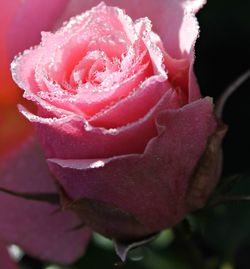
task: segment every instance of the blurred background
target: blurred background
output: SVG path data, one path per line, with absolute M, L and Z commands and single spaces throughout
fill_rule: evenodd
M 199 83 L 203 94 L 212 96 L 216 100 L 229 84 L 250 68 L 250 0 L 242 0 L 238 1 L 234 0 L 208 0 L 206 6 L 199 12 L 198 17 L 201 29 L 201 33 L 196 48 L 196 63 L 195 68 Z M 241 172 L 249 170 L 250 129 L 248 125 L 250 115 L 249 111 L 250 93 L 250 81 L 246 82 L 228 101 L 225 109 L 224 120 L 229 126 L 229 130 L 225 142 L 225 154 L 224 173 L 229 174 Z
M 70 267 L 62 267 L 39 261 L 27 256 L 22 257 L 20 263 L 23 269 L 83 269 L 88 268 L 98 269 L 102 268 L 143 269 L 242 269 L 250 269 L 250 202 L 231 201 L 231 202 L 207 208 L 190 215 L 185 221 L 173 230 L 164 231 L 157 240 L 148 246 L 132 251 L 126 263 L 122 264 L 115 254 L 110 241 L 102 237 L 95 235 L 90 246 L 87 250 L 86 255 L 75 264 Z M 195 69 L 203 95 L 209 95 L 217 99 L 229 84 L 250 68 L 250 0 L 208 0 L 208 4 L 198 14 L 201 30 L 201 34 L 196 47 L 196 60 Z M 250 195 L 249 156 L 250 148 L 250 131 L 249 127 L 250 119 L 249 107 L 250 101 L 250 81 L 247 81 L 230 99 L 226 104 L 223 119 L 230 126 L 224 145 L 224 162 L 223 179 L 219 187 L 221 192 L 228 192 L 235 196 L 245 196 Z M 233 175 L 238 175 L 233 179 L 234 184 L 228 184 Z

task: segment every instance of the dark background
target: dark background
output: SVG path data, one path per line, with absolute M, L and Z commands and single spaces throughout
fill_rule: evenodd
M 201 34 L 196 46 L 196 61 L 195 68 L 198 79 L 203 95 L 210 95 L 216 99 L 222 93 L 225 88 L 244 72 L 250 68 L 250 0 L 208 0 L 207 5 L 199 12 L 198 17 L 201 29 Z M 250 131 L 249 127 L 250 119 L 250 113 L 249 109 L 250 99 L 250 81 L 247 81 L 229 100 L 225 107 L 224 120 L 229 126 L 229 130 L 224 143 L 224 174 L 240 173 L 244 171 L 249 171 Z

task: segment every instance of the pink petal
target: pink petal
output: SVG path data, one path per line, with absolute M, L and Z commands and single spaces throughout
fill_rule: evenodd
M 92 115 L 107 107 L 132 93 L 144 79 L 150 76 L 158 75 L 157 80 L 166 80 L 167 76 L 163 68 L 163 55 L 159 53 L 153 39 L 147 32 L 151 32 L 151 25 L 148 20 L 142 19 L 135 24 L 135 27 L 131 27 L 134 32 L 136 41 L 129 52 L 119 65 L 120 70 L 114 72 L 107 68 L 103 79 L 104 84 L 99 87 L 95 87 L 88 83 L 75 89 L 73 81 L 69 82 L 77 94 L 70 94 L 70 91 L 64 90 L 63 82 L 67 84 L 71 73 L 75 74 L 73 67 L 86 52 L 85 58 L 76 66 L 80 69 L 87 68 L 88 63 L 95 62 L 105 56 L 98 51 L 86 51 L 87 43 L 91 44 L 93 38 L 101 42 L 100 34 L 107 34 L 102 27 L 106 21 L 112 22 L 112 28 L 107 30 L 112 32 L 112 35 L 118 34 L 114 39 L 121 40 L 125 40 L 119 36 L 126 36 L 125 29 L 130 25 L 126 20 L 132 20 L 124 14 L 116 9 L 108 7 L 103 4 L 96 7 L 80 16 L 72 19 L 69 23 L 54 34 L 44 33 L 41 45 L 33 50 L 25 52 L 23 56 L 17 58 L 12 64 L 12 69 L 14 78 L 21 88 L 25 90 L 25 97 L 37 102 L 41 105 L 56 107 L 83 114 Z M 98 29 L 97 33 L 93 32 L 92 29 Z M 98 50 L 104 47 L 99 45 Z M 115 41 L 111 39 L 111 45 Z M 72 24 L 77 20 L 79 23 Z M 71 27 L 74 27 L 73 34 Z M 47 57 L 49 53 L 52 57 Z M 122 58 L 120 54 L 117 58 Z M 143 37 L 146 41 L 142 41 Z M 84 66 L 80 67 L 82 63 Z
M 78 230 L 73 229 L 81 223 L 74 213 L 67 211 L 58 211 L 59 206 L 43 202 L 33 201 L 20 198 L 4 193 L 0 193 L 0 216 L 2 216 L 0 223 L 0 238 L 6 242 L 19 245 L 28 253 L 42 259 L 55 261 L 61 263 L 71 263 L 83 253 L 90 236 L 90 229 L 85 227 Z M 1 187 L 12 191 L 34 193 L 49 193 L 57 191 L 53 183 L 53 178 L 51 177 L 44 159 L 37 145 L 32 140 L 24 145 L 13 155 L 1 162 Z
M 97 114 L 89 120 L 90 124 L 94 126 L 99 126 L 107 128 L 113 128 L 126 125 L 127 124 L 136 121 L 146 115 L 149 110 L 156 105 L 162 97 L 171 87 L 166 81 L 162 82 L 157 81 L 156 77 L 149 80 L 141 85 L 133 94 L 128 96 L 109 108 Z
M 37 128 L 37 132 L 47 157 L 52 158 L 102 158 L 119 155 L 134 153 L 142 153 L 144 150 L 146 145 L 150 139 L 157 135 L 157 133 L 154 120 L 159 113 L 165 109 L 172 109 L 180 107 L 177 93 L 173 90 L 169 89 L 153 108 L 151 108 L 146 115 L 138 120 L 125 126 L 119 128 L 111 129 L 97 128 L 92 126 L 81 118 L 77 117 L 73 118 L 69 117 L 69 122 L 53 119 L 43 119 L 28 113 L 27 111 L 23 111 L 23 114 L 31 121 L 36 122 Z
M 33 45 L 39 43 L 41 35 L 40 36 L 41 31 L 52 30 L 57 20 L 62 13 L 68 1 L 66 0 L 31 0 L 19 1 L 15 0 L 18 4 L 12 17 L 8 32 L 8 49 L 10 58 L 13 58 L 17 53 L 26 49 Z
M 7 269 L 18 269 L 18 266 L 16 264 L 11 258 L 8 253 L 6 246 L 1 243 L 0 244 L 0 268 Z
M 111 6 L 116 6 L 125 9 L 126 13 L 134 19 L 137 19 L 143 17 L 149 17 L 153 24 L 153 29 L 162 39 L 167 52 L 173 57 L 178 58 L 183 58 L 185 55 L 190 54 L 198 34 L 198 25 L 194 15 L 204 4 L 206 0 L 193 0 L 195 1 L 183 0 L 178 1 L 174 0 L 155 0 L 157 1 L 147 0 L 121 1 L 113 0 L 106 0 L 105 3 Z M 83 1 L 75 0 L 70 0 L 66 10 L 61 19 L 63 21 L 67 20 L 71 17 L 91 8 L 92 7 L 97 5 L 100 1 L 96 0 L 87 0 Z
M 140 223 L 144 224 L 151 233 L 173 225 L 180 221 L 184 216 L 187 210 L 185 201 L 190 179 L 198 161 L 201 157 L 206 147 L 207 141 L 216 128 L 216 123 L 213 114 L 213 109 L 210 98 L 201 99 L 178 110 L 167 110 L 158 117 L 158 129 L 159 135 L 150 141 L 143 155 L 132 154 L 105 159 L 83 160 L 69 160 L 53 159 L 49 160 L 51 169 L 54 174 L 70 197 L 74 200 L 84 198 L 92 199 L 112 205 L 116 208 L 133 215 Z M 111 229 L 115 224 L 116 220 L 109 217 L 105 217 L 105 213 L 101 212 L 100 220 L 95 215 L 95 222 L 90 224 L 97 230 L 104 233 Z M 133 236 L 133 234 L 126 234 L 126 228 L 121 225 L 117 227 L 119 236 Z M 107 235 L 112 236 L 112 233 Z M 131 232 L 137 233 L 138 231 Z
M 0 79 L 1 83 L 0 88 L 0 113 L 9 114 L 11 113 L 11 117 L 7 117 L 7 122 L 3 122 L 0 128 L 1 129 L 0 134 L 1 140 L 5 143 L 4 147 L 0 142 L 0 152 L 2 153 L 8 151 L 8 141 L 13 145 L 30 131 L 27 125 L 14 114 L 16 103 L 20 101 L 21 92 L 12 80 L 10 70 L 10 62 L 15 54 L 32 45 L 34 45 L 40 40 L 40 30 L 52 30 L 55 21 L 61 13 L 67 2 L 66 0 L 45 1 L 35 0 L 16 0 L 6 1 L 2 0 L 0 3 L 0 53 L 1 57 L 0 72 Z M 9 120 L 16 120 L 15 124 L 19 127 L 14 136 Z M 11 109 L 10 104 L 14 107 Z M 7 141 L 5 136 L 8 136 Z
M 152 21 L 153 29 L 161 38 L 165 49 L 170 56 L 178 59 L 187 58 L 190 64 L 189 73 L 189 101 L 191 102 L 200 98 L 200 94 L 193 71 L 194 55 L 194 46 L 199 34 L 199 26 L 195 14 L 206 2 L 206 0 L 193 0 L 195 1 L 183 0 L 178 1 L 172 0 L 159 0 L 155 1 L 149 0 L 120 1 L 119 3 L 115 0 L 108 0 L 104 2 L 108 5 L 117 6 L 126 10 L 126 13 L 134 19 L 136 19 L 147 16 Z M 93 6 L 97 5 L 100 1 L 96 0 L 87 0 L 83 2 L 76 0 L 71 0 L 68 5 L 62 18 L 62 21 L 66 20 L 72 16 L 81 12 L 89 9 Z

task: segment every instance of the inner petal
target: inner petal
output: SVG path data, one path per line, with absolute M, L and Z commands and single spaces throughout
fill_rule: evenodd
M 159 48 L 150 37 L 151 29 L 150 20 L 144 19 L 134 23 L 121 9 L 108 7 L 104 3 L 100 5 L 85 13 L 72 19 L 71 21 L 54 34 L 48 33 L 43 34 L 43 40 L 39 49 L 41 50 L 40 57 L 35 66 L 35 77 L 40 90 L 37 91 L 37 95 L 42 99 L 54 106 L 80 114 L 87 118 L 91 117 L 97 113 L 112 106 L 121 100 L 132 94 L 140 88 L 141 83 L 149 77 L 156 75 L 161 75 L 164 77 L 158 81 L 166 80 L 166 76 L 162 63 L 162 54 Z
M 105 56 L 104 52 L 100 51 L 88 51 L 87 54 L 79 63 L 74 69 L 71 75 L 70 79 L 70 83 L 71 85 L 80 86 L 84 83 L 85 83 L 89 81 L 91 82 L 91 77 L 95 71 L 103 70 L 105 68 L 105 64 L 104 64 L 107 59 Z

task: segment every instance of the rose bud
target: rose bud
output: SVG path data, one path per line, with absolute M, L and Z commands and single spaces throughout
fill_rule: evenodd
M 71 19 L 54 33 L 42 33 L 41 44 L 16 57 L 12 64 L 12 72 L 14 80 L 24 91 L 24 97 L 37 104 L 37 113 L 33 114 L 20 105 L 20 110 L 36 127 L 38 137 L 46 156 L 50 169 L 60 189 L 63 207 L 77 212 L 85 225 L 106 236 L 121 241 L 137 240 L 158 232 L 181 221 L 190 210 L 203 206 L 218 180 L 220 167 L 219 157 L 220 144 L 226 130 L 215 118 L 211 97 L 202 98 L 193 72 L 194 46 L 199 31 L 195 13 L 204 1 L 152 1 L 137 1 L 119 3 L 127 11 L 102 3 Z M 108 4 L 118 3 L 116 1 L 107 1 Z

